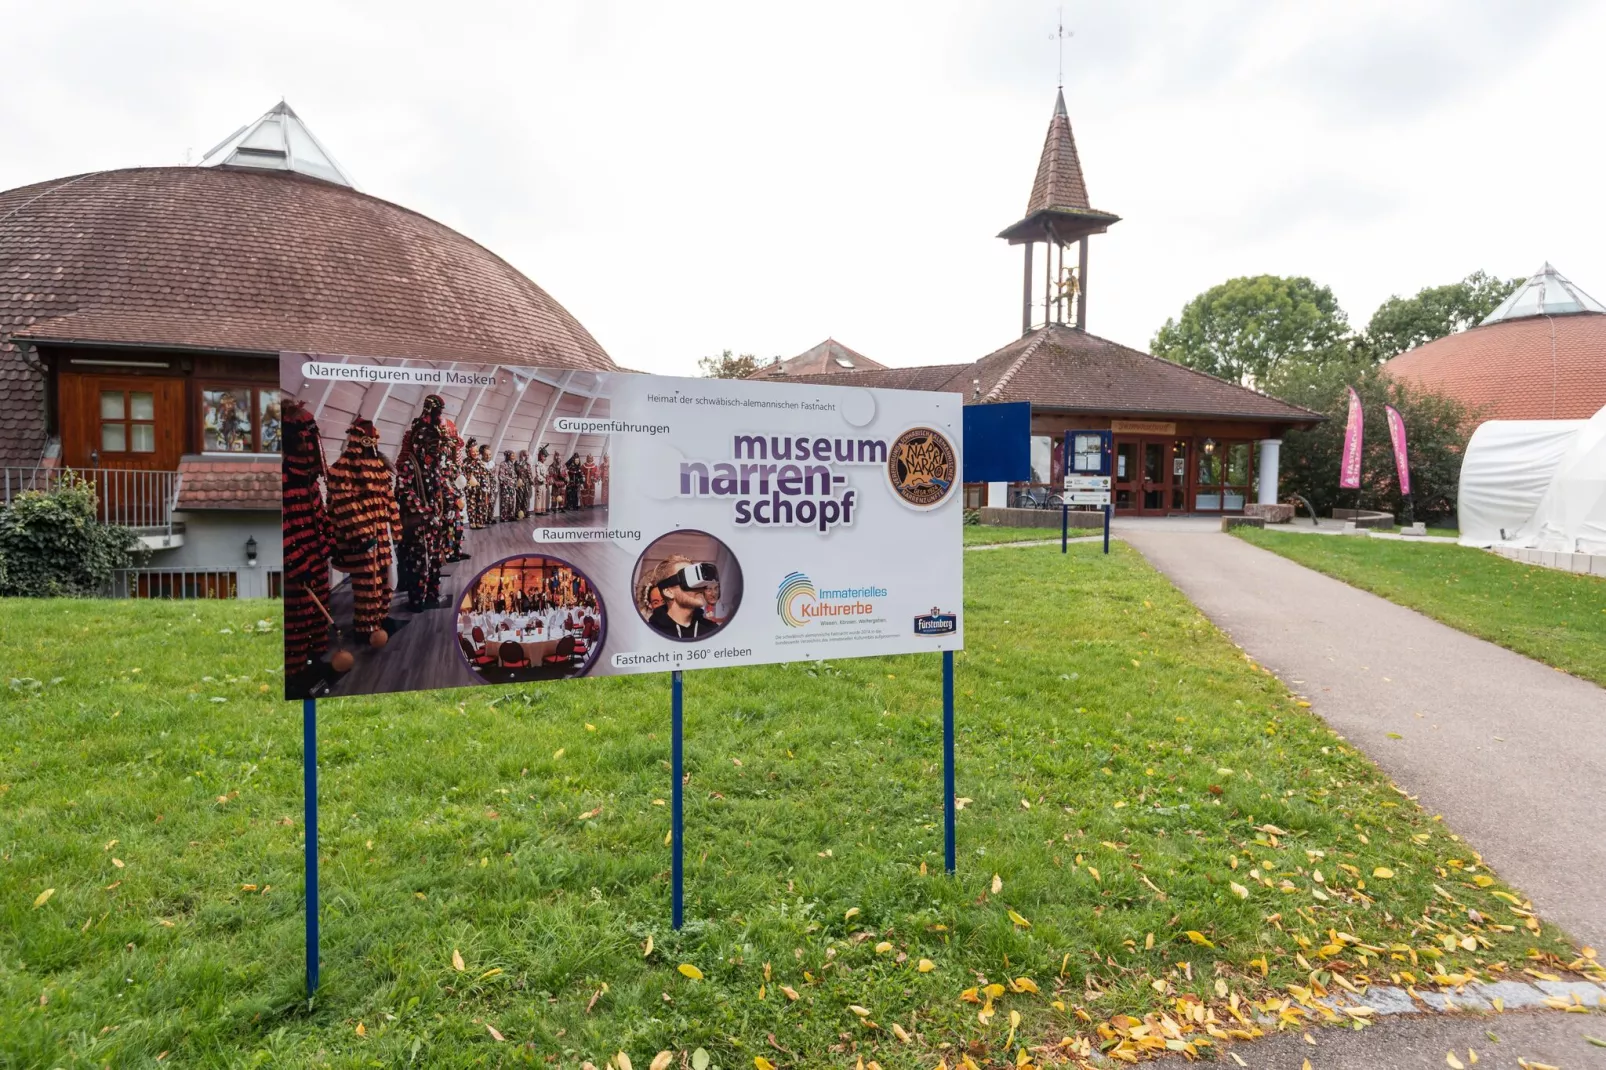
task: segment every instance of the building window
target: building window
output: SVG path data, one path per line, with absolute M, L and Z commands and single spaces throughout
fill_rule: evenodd
M 268 570 L 267 575 L 268 598 L 281 599 L 283 595 L 283 570 Z
M 1245 506 L 1251 483 L 1251 444 L 1247 442 L 1233 442 L 1227 445 L 1224 476 L 1223 509 L 1227 511 L 1241 511 Z
M 98 448 L 101 453 L 154 453 L 156 449 L 155 414 L 155 397 L 152 391 L 134 390 L 102 389 L 99 394 L 99 425 Z
M 207 384 L 201 390 L 202 451 L 208 453 L 280 453 L 279 390 L 261 387 Z
M 1211 448 L 1201 448 L 1198 454 L 1195 506 L 1198 511 L 1219 511 L 1222 507 L 1221 487 L 1223 464 L 1220 443 L 1210 443 Z
M 1195 506 L 1198 511 L 1242 511 L 1250 491 L 1252 474 L 1251 443 L 1243 441 L 1232 442 L 1213 442 L 1211 451 L 1200 447 L 1198 454 Z
M 1053 463 L 1053 440 L 1050 436 L 1034 435 L 1030 437 L 1030 482 L 1034 484 L 1046 485 L 1051 482 Z

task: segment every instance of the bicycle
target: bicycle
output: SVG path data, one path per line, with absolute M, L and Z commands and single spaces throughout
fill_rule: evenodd
M 1059 508 L 1064 504 L 1063 495 L 1051 492 L 1046 489 L 1027 488 L 1014 492 L 1010 500 L 1011 508 L 1021 508 L 1042 509 Z

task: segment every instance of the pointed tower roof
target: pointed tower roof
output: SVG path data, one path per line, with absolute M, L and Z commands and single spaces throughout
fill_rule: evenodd
M 1555 269 L 1550 263 L 1546 262 L 1541 269 L 1510 295 L 1487 317 L 1481 322 L 1480 326 L 1521 318 L 1589 312 L 1606 314 L 1606 306 L 1584 292 Z
M 238 130 L 206 154 L 198 166 L 209 167 L 221 166 L 290 171 L 355 189 L 355 184 L 286 102 L 282 100 L 254 122 Z
M 1046 230 L 1051 228 L 1058 242 L 1069 243 L 1089 234 L 1100 233 L 1119 220 L 1118 216 L 1091 208 L 1062 89 L 1057 94 L 1055 106 L 1030 195 L 1026 216 L 998 235 L 1013 244 L 1044 240 Z

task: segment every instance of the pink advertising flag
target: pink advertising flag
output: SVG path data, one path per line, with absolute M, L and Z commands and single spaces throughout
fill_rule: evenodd
M 1397 410 L 1391 405 L 1386 405 L 1385 408 L 1397 470 L 1401 496 L 1407 497 L 1411 495 L 1406 431 L 1403 419 Z
M 1360 399 L 1354 388 L 1348 388 L 1349 404 L 1341 464 L 1340 488 L 1357 489 L 1360 485 L 1362 440 L 1363 434 L 1363 411 Z

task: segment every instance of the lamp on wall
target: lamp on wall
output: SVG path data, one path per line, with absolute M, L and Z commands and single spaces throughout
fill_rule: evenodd
M 258 545 L 253 535 L 246 540 L 245 547 L 246 562 L 248 566 L 253 567 L 257 566 L 258 556 Z
M 1212 456 L 1216 448 L 1216 441 L 1212 438 L 1206 438 L 1203 443 L 1203 451 L 1208 456 Z

